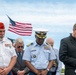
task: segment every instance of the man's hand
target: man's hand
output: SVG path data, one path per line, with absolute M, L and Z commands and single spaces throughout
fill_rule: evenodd
M 40 75 L 47 75 L 48 71 L 46 70 L 42 70 L 40 73 Z
M 7 67 L 8 68 L 4 68 L 4 73 L 5 71 L 6 75 L 10 72 L 9 68 Z
M 18 75 L 24 75 L 25 73 L 25 71 L 23 69 L 22 71 L 18 71 L 17 74 Z
M 57 64 L 54 60 L 53 66 L 55 66 L 56 68 Z
M 37 75 L 41 75 L 41 73 L 38 69 L 36 72 Z
M 7 75 L 4 69 L 2 68 L 0 68 L 0 75 Z

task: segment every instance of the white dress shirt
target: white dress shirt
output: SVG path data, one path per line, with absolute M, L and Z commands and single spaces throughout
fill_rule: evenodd
M 6 38 L 5 38 L 1 41 L 0 42 L 0 67 L 4 68 L 8 66 L 10 62 L 12 57 L 15 56 L 17 56 L 15 50 L 12 45 L 11 41 Z

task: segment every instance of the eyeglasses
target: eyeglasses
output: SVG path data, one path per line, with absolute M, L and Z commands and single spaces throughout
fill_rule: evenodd
M 23 46 L 19 46 L 16 48 L 25 48 Z

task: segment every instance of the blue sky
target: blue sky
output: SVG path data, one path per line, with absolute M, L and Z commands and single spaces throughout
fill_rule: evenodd
M 6 15 L 6 14 L 11 17 L 14 21 L 23 22 L 27 23 L 26 22 L 33 24 L 32 25 L 33 29 L 41 28 L 48 29 L 47 37 L 52 37 L 54 39 L 55 43 L 54 47 L 59 49 L 60 44 L 60 40 L 64 37 L 67 37 L 69 34 L 70 33 L 72 32 L 72 27 L 75 22 L 76 24 L 76 0 L 0 0 L 0 21 L 4 22 L 4 23 L 6 26 L 6 33 L 5 37 L 8 37 L 14 39 L 19 37 L 23 38 L 24 42 L 25 40 L 25 45 L 30 43 L 30 42 L 34 41 L 35 38 L 33 38 L 34 36 L 34 30 L 31 36 L 20 36 L 8 31 L 9 21 L 9 20 Z
M 53 3 L 59 2 L 72 3 L 76 2 L 74 1 L 76 0 L 12 0 L 14 1 L 8 0 L 4 0 L 7 2 L 11 3 L 14 2 L 12 3 L 19 2 L 26 2 L 31 3 L 35 3 L 40 2 L 38 3 L 43 2 L 55 2 Z

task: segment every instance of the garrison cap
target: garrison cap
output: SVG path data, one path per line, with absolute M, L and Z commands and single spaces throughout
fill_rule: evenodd
M 46 33 L 47 35 L 48 30 L 44 29 L 35 29 L 35 35 L 39 38 L 44 38 L 42 39 L 46 38 Z
M 1 21 L 0 23 L 0 29 L 5 29 L 5 27 L 3 23 Z

